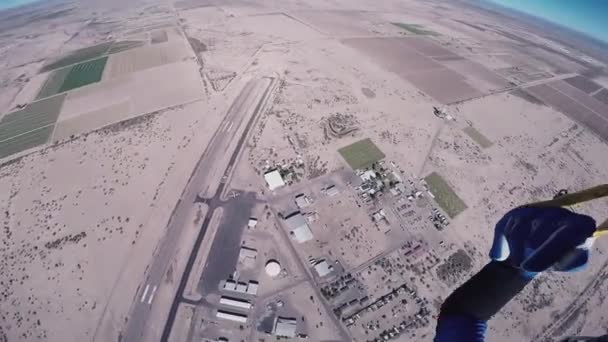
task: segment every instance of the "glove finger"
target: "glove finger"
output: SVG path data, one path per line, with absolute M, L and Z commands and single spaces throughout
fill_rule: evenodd
M 585 249 L 576 248 L 569 252 L 556 263 L 552 266 L 555 271 L 566 272 L 575 272 L 580 270 L 585 267 L 589 260 L 589 250 Z
M 559 225 L 538 247 L 534 241 L 533 244 L 534 252 L 522 263 L 522 267 L 526 270 L 534 272 L 541 272 L 554 264 L 567 253 L 583 243 L 586 239 L 592 235 L 595 230 L 595 220 L 588 216 L 576 214 L 568 211 L 568 216 L 561 220 Z M 538 240 L 539 236 L 548 234 L 548 227 L 552 229 L 555 221 L 547 221 L 547 225 L 539 227 L 534 234 L 535 236 L 533 240 Z
M 525 255 L 527 255 L 525 241 L 527 241 L 531 230 L 531 218 L 532 218 L 538 215 L 538 209 L 520 207 L 511 211 L 505 216 L 507 219 L 504 225 L 504 234 L 508 242 L 509 250 L 509 258 L 514 264 L 519 265 L 524 258 Z
M 590 254 L 595 238 L 591 237 L 586 239 L 584 243 L 568 253 L 557 262 L 553 267 L 554 271 L 571 272 L 575 272 L 580 270 L 584 268 L 588 262 L 590 258 Z
M 495 233 L 492 245 L 490 251 L 489 255 L 492 260 L 503 261 L 507 259 L 510 253 L 508 242 L 504 235 L 499 233 Z
M 508 213 L 496 223 L 495 229 L 494 236 L 492 245 L 490 249 L 489 255 L 491 259 L 499 261 L 503 261 L 507 259 L 510 253 L 509 245 L 507 239 L 505 235 L 505 230 L 513 224 L 514 218 Z
M 555 207 L 553 208 L 547 208 L 537 209 L 538 213 L 531 222 L 531 227 L 526 241 L 528 247 L 534 249 L 538 248 L 542 245 L 559 229 L 565 226 L 569 227 L 563 232 L 569 234 L 566 239 L 572 239 L 572 249 L 580 244 L 595 231 L 595 222 L 589 216 L 578 214 L 564 208 Z

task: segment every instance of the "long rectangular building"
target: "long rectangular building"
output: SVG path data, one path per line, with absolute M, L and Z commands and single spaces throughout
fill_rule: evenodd
M 218 310 L 216 316 L 218 318 L 222 319 L 229 320 L 240 323 L 246 323 L 247 319 L 247 315 L 222 310 Z
M 223 305 L 232 306 L 238 308 L 247 310 L 251 309 L 252 305 L 249 301 L 246 300 L 222 296 L 219 303 Z

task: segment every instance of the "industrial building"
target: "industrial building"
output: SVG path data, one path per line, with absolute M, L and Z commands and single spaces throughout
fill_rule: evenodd
M 219 303 L 222 305 L 230 306 L 241 309 L 246 310 L 247 310 L 251 309 L 252 305 L 249 301 L 242 299 L 230 297 L 222 296 Z
M 279 171 L 275 169 L 265 173 L 264 176 L 270 190 L 272 191 L 276 189 L 285 185 L 285 183 Z
M 299 208 L 303 208 L 308 207 L 311 203 L 310 199 L 305 195 L 305 194 L 301 193 L 295 196 L 295 202 L 297 207 Z
M 231 279 L 227 279 L 221 288 L 226 291 L 239 292 L 237 293 L 256 295 L 259 285 L 257 281 L 249 281 L 248 283 L 240 282 Z
M 279 337 L 283 337 L 292 338 L 296 336 L 297 320 L 294 318 L 277 317 L 275 322 L 274 335 Z
M 328 263 L 327 260 L 321 260 L 314 265 L 314 268 L 315 272 L 320 276 L 318 277 L 323 277 L 329 274 L 333 271 L 333 266 Z
M 247 260 L 248 259 L 255 260 L 257 256 L 257 250 L 249 247 L 241 246 L 239 254 L 239 261 L 243 262 Z
M 331 184 L 321 189 L 321 192 L 330 197 L 331 197 L 335 196 L 339 194 L 339 190 L 338 189 L 335 185 Z
M 256 281 L 250 281 L 247 287 L 246 293 L 253 296 L 256 296 L 258 291 L 259 283 Z
M 296 242 L 301 243 L 311 240 L 313 236 L 312 232 L 305 219 L 301 212 L 298 211 L 285 218 L 285 224 L 293 238 Z
M 231 312 L 223 310 L 218 310 L 216 314 L 216 317 L 222 319 L 228 320 L 240 323 L 246 323 L 247 321 L 247 315 L 238 313 Z

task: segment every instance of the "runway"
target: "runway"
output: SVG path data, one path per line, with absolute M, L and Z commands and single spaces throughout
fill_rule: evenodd
M 192 254 L 188 261 L 180 282 L 176 296 L 176 300 L 181 297 L 198 250 L 205 234 L 213 209 L 221 203 L 219 199 L 224 188 L 228 173 L 232 168 L 251 128 L 274 84 L 274 79 L 263 78 L 249 81 L 244 87 L 232 104 L 210 143 L 205 150 L 195 169 L 174 210 L 166 230 L 166 235 L 160 245 L 137 295 L 122 341 L 133 342 L 142 340 L 148 324 L 154 324 L 158 326 L 162 322 L 148 322 L 156 290 L 160 286 L 172 259 L 175 255 L 183 228 L 187 225 L 186 221 L 200 193 L 213 193 L 212 199 L 208 203 L 209 209 L 196 239 Z M 167 341 L 177 309 L 178 303 L 172 306 L 162 340 Z M 241 129 L 241 125 L 247 125 L 241 134 L 237 134 Z

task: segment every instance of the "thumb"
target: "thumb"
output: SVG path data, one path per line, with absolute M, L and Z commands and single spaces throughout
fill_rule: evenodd
M 504 234 L 504 224 L 502 219 L 496 226 L 492 245 L 490 249 L 489 256 L 492 260 L 503 261 L 507 259 L 510 253 L 510 250 L 508 242 Z
M 555 271 L 568 272 L 575 272 L 580 270 L 584 268 L 588 262 L 590 258 L 590 251 L 595 239 L 594 237 L 589 238 L 581 245 L 572 250 L 565 255 L 552 266 Z

